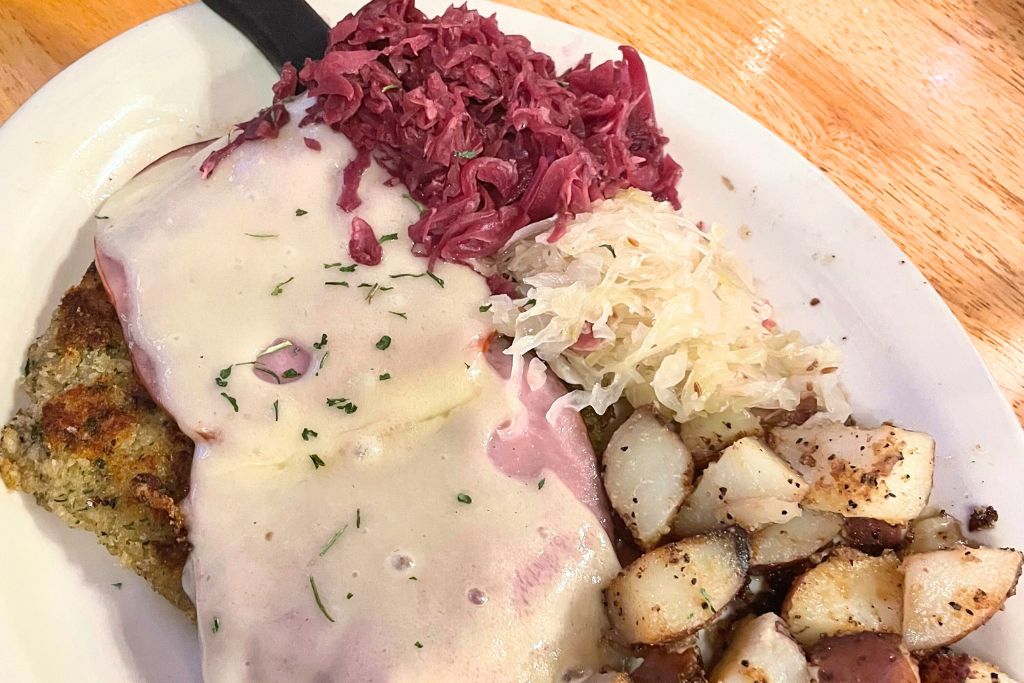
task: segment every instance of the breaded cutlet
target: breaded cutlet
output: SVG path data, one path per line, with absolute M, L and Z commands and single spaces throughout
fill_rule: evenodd
M 184 521 L 176 504 L 187 494 L 193 445 L 163 410 L 154 403 L 136 378 L 118 319 L 93 266 L 89 269 L 80 283 L 66 292 L 45 333 L 29 348 L 22 379 L 31 404 L 16 414 L 0 434 L 0 476 L 7 488 L 33 495 L 38 504 L 58 515 L 71 526 L 94 532 L 102 544 L 125 565 L 144 577 L 159 593 L 190 615 L 195 610 L 181 586 L 182 570 L 189 551 Z

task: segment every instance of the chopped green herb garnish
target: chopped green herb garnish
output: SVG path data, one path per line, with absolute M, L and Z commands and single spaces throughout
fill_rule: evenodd
M 233 367 L 233 365 L 225 368 L 219 371 L 218 375 L 215 379 L 216 385 L 222 387 L 226 387 Z
M 300 377 L 301 373 L 292 368 L 288 368 L 290 369 L 285 370 L 282 376 L 289 379 Z
M 295 211 L 295 216 L 299 216 L 300 217 L 305 215 L 309 212 L 305 210 L 298 207 Z
M 410 277 L 411 278 L 429 277 L 441 287 L 444 288 L 444 281 L 433 273 L 428 271 L 429 272 L 417 273 L 402 273 L 389 275 L 390 278 L 395 279 Z
M 466 150 L 462 151 L 458 151 L 453 154 L 456 158 L 467 159 L 471 159 L 476 158 L 479 154 L 479 152 L 472 150 Z
M 274 417 L 274 421 L 277 422 L 279 418 L 279 400 L 275 400 L 273 403 Z
M 123 585 L 122 582 L 118 582 L 110 584 L 114 587 L 118 589 L 121 589 Z
M 265 239 L 276 238 L 280 235 L 277 234 L 269 233 L 258 234 L 260 233 L 250 233 L 246 232 L 245 235 L 248 236 L 259 239 Z
M 229 395 L 225 392 L 221 392 L 220 395 L 226 399 L 230 404 L 236 414 L 239 410 L 237 400 L 233 397 Z
M 616 252 L 615 251 L 613 247 L 609 244 L 603 244 L 599 245 L 600 248 L 604 248 L 606 249 L 612 254 L 613 258 L 617 258 Z
M 315 374 L 317 377 L 320 371 L 322 370 L 330 353 L 329 351 L 326 351 L 320 359 L 317 370 Z
M 391 339 L 388 335 L 384 335 L 375 344 L 376 348 L 383 351 L 389 348 L 391 344 Z
M 326 281 L 323 283 L 327 286 L 339 286 L 350 287 L 349 283 L 345 281 Z
M 346 594 L 346 599 L 351 600 L 354 594 L 350 592 Z
M 315 438 L 318 437 L 318 433 L 310 428 L 304 428 L 302 431 L 301 436 L 303 440 L 307 441 L 311 438 Z
M 412 203 L 417 209 L 421 213 L 426 212 L 426 207 L 421 203 L 414 198 L 408 193 L 403 193 L 403 197 Z
M 479 309 L 480 312 L 483 313 L 487 312 L 492 308 L 493 304 L 489 303 L 488 304 L 480 306 Z
M 468 494 L 462 493 L 458 493 L 457 498 L 458 502 L 464 504 L 472 504 L 472 498 Z
M 537 486 L 538 490 L 543 489 L 546 479 L 542 477 L 539 481 Z
M 418 581 L 417 577 L 415 576 L 411 576 L 407 578 L 409 579 L 407 580 L 414 581 Z
M 349 414 L 356 412 L 357 406 L 346 398 L 328 398 L 326 401 L 326 405 L 344 411 Z
M 536 299 L 529 299 L 525 302 L 524 306 L 533 306 L 537 304 Z
M 313 347 L 317 349 L 321 349 L 325 347 L 328 343 L 328 336 L 323 332 L 321 338 L 319 342 L 314 342 Z
M 393 241 L 398 239 L 398 233 L 392 233 L 381 236 L 378 241 L 380 243 L 384 243 L 389 241 Z
M 288 284 L 294 280 L 294 275 L 286 280 L 277 284 L 271 292 L 271 296 L 277 296 L 284 292 L 283 287 Z
M 361 527 L 361 511 L 358 507 L 356 513 L 356 527 L 357 529 Z
M 385 381 L 391 379 L 391 376 L 389 372 L 386 372 L 379 375 L 379 380 L 381 381 Z
M 332 536 L 319 551 L 319 556 L 323 557 L 333 546 L 337 542 L 347 529 L 347 525 L 345 525 L 332 535 Z
M 212 622 L 212 626 L 211 627 L 212 633 L 216 633 L 219 632 L 220 628 L 220 624 L 219 620 L 220 619 L 215 617 Z
M 110 216 L 96 215 L 93 217 L 98 220 L 108 220 Z
M 416 641 L 414 644 L 415 647 L 419 649 L 422 649 L 423 647 L 422 643 L 420 641 Z
M 367 303 L 371 302 L 376 293 L 389 291 L 395 288 L 394 287 L 388 286 L 381 286 L 377 282 L 373 283 L 362 283 L 357 286 L 360 288 L 370 288 L 365 297 Z
M 700 589 L 700 593 L 703 598 L 705 602 L 705 605 L 713 614 L 718 612 L 715 608 L 709 595 L 705 589 L 702 586 Z
M 316 604 L 325 617 L 331 622 L 335 622 L 334 618 L 327 612 L 321 600 L 314 578 L 310 574 L 309 581 Z
M 351 264 L 344 267 L 341 262 L 335 262 L 337 263 L 323 264 L 324 269 L 330 269 L 337 268 L 341 272 L 346 272 L 350 273 L 355 271 L 356 267 L 356 264 Z
M 399 86 L 395 84 L 389 84 L 381 88 L 381 93 L 385 93 L 390 91 L 399 89 Z
M 314 465 L 315 470 L 320 468 L 325 466 L 324 462 L 319 456 L 319 455 L 314 453 L 309 455 L 309 457 Z
M 403 312 L 393 311 L 389 311 L 390 314 L 400 317 L 407 320 L 407 314 Z

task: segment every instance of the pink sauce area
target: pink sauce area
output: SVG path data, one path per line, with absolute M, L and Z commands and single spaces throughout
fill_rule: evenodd
M 574 547 L 573 538 L 562 535 L 552 535 L 543 527 L 538 531 L 546 537 L 546 544 L 541 554 L 525 562 L 515 570 L 513 586 L 514 604 L 522 611 L 528 611 L 536 601 L 543 601 L 550 589 L 552 584 L 562 577 L 566 567 L 580 563 L 580 551 Z
M 542 385 L 535 390 L 530 387 L 525 369 L 517 372 L 518 377 L 513 377 L 513 360 L 504 354 L 500 344 L 492 344 L 486 358 L 499 374 L 516 384 L 518 398 L 523 407 L 509 422 L 497 427 L 488 444 L 488 454 L 497 469 L 506 475 L 537 486 L 546 473 L 554 474 L 578 500 L 590 509 L 611 538 L 613 534 L 608 504 L 597 468 L 596 457 L 579 414 L 570 408 L 551 410 L 552 404 L 567 392 L 563 384 L 548 370 Z
M 131 299 L 124 266 L 118 261 L 107 256 L 95 245 L 95 261 L 98 273 L 110 300 L 121 319 L 124 336 L 130 351 L 135 373 L 148 394 L 156 400 L 159 395 L 156 369 L 153 361 L 136 343 L 130 326 L 124 324 L 131 307 Z
M 253 366 L 253 372 L 260 379 L 267 382 L 279 384 L 287 384 L 298 380 L 312 369 L 312 354 L 300 345 L 286 339 L 279 338 L 266 348 L 275 350 L 258 355 Z

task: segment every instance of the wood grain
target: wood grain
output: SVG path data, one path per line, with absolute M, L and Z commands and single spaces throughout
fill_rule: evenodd
M 740 3 L 714 0 L 634 1 L 598 0 L 507 0 L 508 4 L 547 15 L 633 45 L 705 85 L 766 125 L 827 173 L 893 237 L 923 271 L 967 329 L 1020 417 L 1024 419 L 1024 3 L 1014 0 L 749 0 Z M 152 16 L 184 4 L 181 0 L 6 0 L 0 7 L 0 122 L 5 119 L 44 82 L 85 52 Z

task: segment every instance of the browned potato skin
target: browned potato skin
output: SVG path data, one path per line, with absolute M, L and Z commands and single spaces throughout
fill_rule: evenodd
M 631 680 L 635 683 L 706 683 L 706 678 L 702 666 L 700 656 L 696 649 L 689 649 L 679 653 L 671 652 L 661 648 L 648 648 L 637 654 L 645 660 L 638 668 L 631 673 Z
M 614 537 L 613 538 L 613 546 L 620 564 L 624 568 L 639 558 L 644 553 L 636 543 L 626 524 L 616 512 L 612 516 Z
M 880 520 L 861 517 L 851 517 L 844 520 L 843 535 L 848 545 L 870 554 L 877 554 L 886 549 L 895 549 L 902 546 L 906 537 L 907 529 L 905 525 L 892 525 Z
M 944 648 L 921 661 L 919 669 L 922 683 L 962 683 L 968 679 L 971 669 L 969 656 L 961 653 L 955 653 L 946 648 Z
M 865 632 L 821 639 L 811 647 L 808 653 L 812 671 L 817 670 L 815 679 L 819 683 L 920 683 L 916 664 L 902 646 L 901 637 L 897 635 Z

